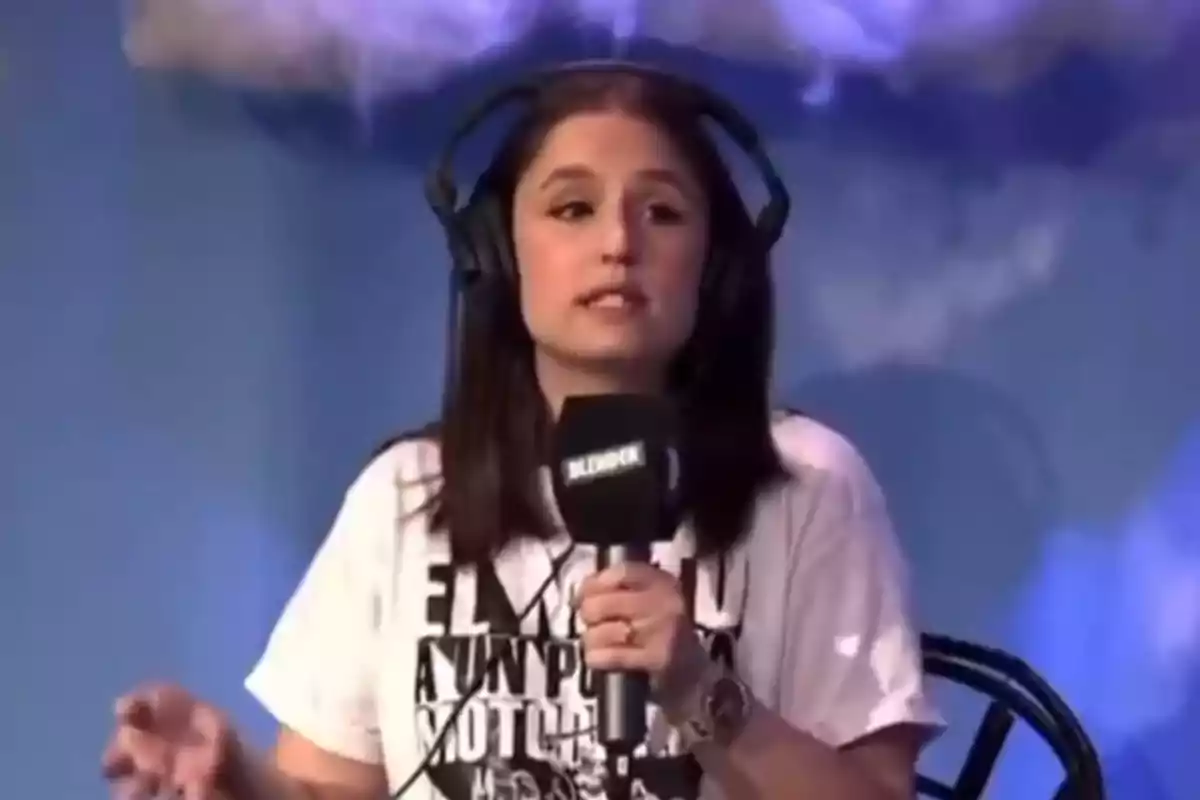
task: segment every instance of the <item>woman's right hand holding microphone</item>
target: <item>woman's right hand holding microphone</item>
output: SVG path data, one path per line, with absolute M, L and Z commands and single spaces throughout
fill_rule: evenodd
M 239 765 L 241 750 L 236 736 L 224 714 L 214 707 L 196 699 L 184 689 L 169 684 L 144 687 L 122 697 L 115 704 L 115 731 L 103 758 L 104 775 L 114 786 L 114 797 L 124 800 L 148 800 L 161 797 L 178 797 L 184 800 L 233 800 L 229 792 L 230 781 Z

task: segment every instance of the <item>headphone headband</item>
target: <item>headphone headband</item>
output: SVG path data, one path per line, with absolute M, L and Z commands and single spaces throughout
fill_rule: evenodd
M 434 169 L 427 178 L 425 190 L 427 202 L 441 223 L 449 229 L 458 213 L 458 191 L 453 174 L 453 161 L 461 144 L 490 116 L 504 106 L 531 98 L 545 86 L 564 77 L 579 74 L 624 73 L 670 84 L 690 97 L 698 115 L 713 120 L 752 161 L 768 191 L 768 200 L 757 216 L 755 224 L 761 243 L 766 250 L 772 248 L 780 237 L 790 212 L 791 200 L 783 181 L 766 153 L 756 128 L 733 104 L 706 87 L 680 76 L 652 67 L 619 60 L 589 60 L 570 63 L 546 70 L 502 89 L 477 106 L 452 133 Z

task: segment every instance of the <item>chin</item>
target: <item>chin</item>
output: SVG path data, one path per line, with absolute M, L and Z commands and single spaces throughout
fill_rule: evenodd
M 658 348 L 629 344 L 616 344 L 600 347 L 577 348 L 563 353 L 564 361 L 590 371 L 626 371 L 632 369 L 640 371 L 650 368 L 656 368 L 667 361 Z
M 651 366 L 661 361 L 655 354 L 642 350 L 616 348 L 597 351 L 589 351 L 576 354 L 572 360 L 580 365 L 601 369 L 608 367 L 620 369 Z
M 535 347 L 546 358 L 569 370 L 598 375 L 609 373 L 616 375 L 634 373 L 644 376 L 664 370 L 677 350 L 666 337 L 635 335 L 642 332 L 610 330 L 599 336 L 594 332 L 587 336 L 535 339 Z

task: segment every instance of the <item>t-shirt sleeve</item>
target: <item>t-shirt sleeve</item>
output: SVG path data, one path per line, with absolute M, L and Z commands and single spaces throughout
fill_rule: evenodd
M 778 710 L 789 722 L 833 746 L 842 747 L 872 733 L 900 724 L 915 724 L 937 732 L 943 723 L 925 692 L 919 635 L 910 616 L 906 567 L 893 532 L 882 491 L 864 461 L 849 443 L 840 439 L 816 468 L 802 470 L 797 484 L 803 510 L 789 521 L 800 530 L 788 531 L 789 573 L 783 593 L 783 643 L 778 674 Z
M 385 458 L 371 464 L 349 489 L 333 526 L 275 626 L 262 657 L 245 682 L 247 688 L 280 723 L 333 754 L 366 763 L 382 763 L 376 701 L 376 666 L 381 613 L 381 574 L 387 563 L 383 545 L 394 537 L 395 488 Z

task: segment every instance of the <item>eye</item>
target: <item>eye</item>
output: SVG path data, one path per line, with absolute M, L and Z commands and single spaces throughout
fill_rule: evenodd
M 593 213 L 593 208 L 591 204 L 583 201 L 572 201 L 556 205 L 550 209 L 550 217 L 564 221 L 577 221 L 589 216 Z
M 657 202 L 649 205 L 647 209 L 647 215 L 650 221 L 656 224 L 673 225 L 678 224 L 684 220 L 685 215 L 683 211 L 676 206 L 665 203 Z

